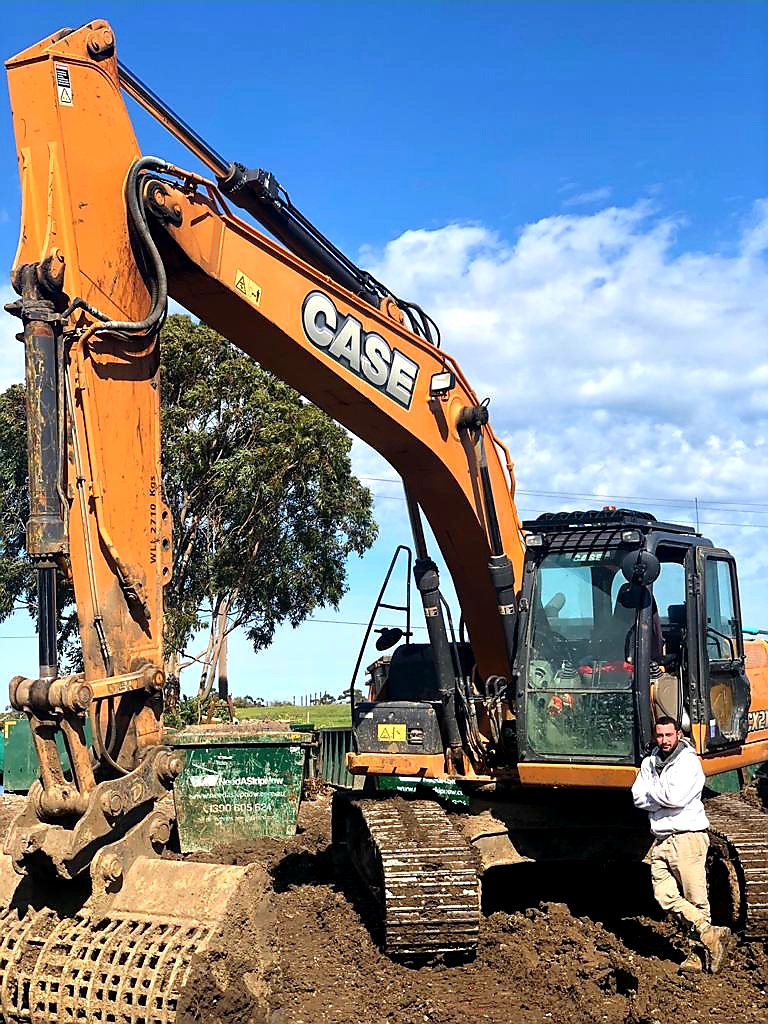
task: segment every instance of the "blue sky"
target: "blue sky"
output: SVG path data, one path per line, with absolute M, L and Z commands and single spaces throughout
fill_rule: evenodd
M 768 626 L 768 605 L 760 582 L 768 565 L 765 366 L 768 197 L 768 4 L 756 2 L 495 2 L 287 3 L 231 9 L 189 1 L 159 18 L 156 4 L 6 3 L 0 9 L 4 51 L 7 57 L 61 27 L 104 16 L 114 25 L 120 58 L 228 158 L 272 169 L 299 207 L 345 250 L 375 268 L 396 290 L 436 313 L 452 350 L 481 393 L 491 395 L 494 423 L 513 448 L 525 512 L 633 496 L 666 518 L 691 519 L 696 496 L 707 531 L 741 557 L 745 621 Z M 340 624 L 312 623 L 281 635 L 271 651 L 254 656 L 235 640 L 231 676 L 236 692 L 291 694 L 346 686 L 362 629 L 340 623 L 365 619 L 392 549 L 407 533 L 398 486 L 373 480 L 383 539 L 371 555 L 350 565 L 351 592 L 339 611 L 318 614 Z M 0 258 L 9 267 L 16 244 L 19 190 L 7 98 L 0 103 Z M 194 166 L 194 162 L 128 101 L 143 149 Z M 9 673 L 35 670 L 35 642 L 5 640 Z M 12 380 L 19 364 L 6 328 L 0 344 L 0 385 Z M 358 445 L 355 464 L 365 477 L 394 476 L 370 451 Z M 0 626 L 0 638 L 30 633 L 19 617 Z

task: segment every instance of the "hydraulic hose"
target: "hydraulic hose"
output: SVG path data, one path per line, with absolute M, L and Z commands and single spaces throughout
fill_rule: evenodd
M 170 171 L 173 167 L 165 161 L 152 156 L 145 156 L 134 162 L 129 171 L 126 182 L 126 200 L 130 221 L 151 261 L 154 275 L 150 289 L 152 300 L 152 307 L 146 317 L 138 321 L 121 321 L 104 319 L 104 315 L 77 299 L 70 309 L 78 303 L 99 319 L 100 323 L 91 325 L 83 334 L 80 340 L 83 344 L 95 333 L 109 330 L 132 333 L 147 332 L 159 324 L 165 314 L 167 302 L 167 277 L 162 259 L 153 239 L 145 216 L 139 188 L 139 176 L 144 170 Z

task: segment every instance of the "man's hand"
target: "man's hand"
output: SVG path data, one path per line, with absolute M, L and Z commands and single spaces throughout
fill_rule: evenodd
M 638 809 L 649 811 L 657 811 L 661 806 L 655 798 L 653 790 L 654 779 L 650 759 L 646 758 L 643 762 L 631 790 L 634 804 Z

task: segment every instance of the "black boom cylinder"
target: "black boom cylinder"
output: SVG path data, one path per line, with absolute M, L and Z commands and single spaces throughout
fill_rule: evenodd
M 271 174 L 260 169 L 250 170 L 233 163 L 227 177 L 219 178 L 219 186 L 226 197 L 234 203 L 247 211 L 292 252 L 318 270 L 334 279 L 338 283 L 373 307 L 378 308 L 378 297 L 375 291 L 367 287 L 359 274 L 352 271 L 327 245 L 323 245 L 310 231 L 294 211 L 281 202 L 276 192 L 277 184 Z
M 30 513 L 27 525 L 27 552 L 36 563 L 47 561 L 64 552 L 66 543 L 65 527 L 59 494 L 60 478 L 57 338 L 50 318 L 53 314 L 53 304 L 38 297 L 34 284 L 25 280 L 23 295 L 27 429 Z M 33 277 L 33 272 L 24 277 Z
M 435 564 L 430 558 L 420 558 L 415 561 L 414 577 L 421 596 L 429 639 L 435 667 L 442 712 L 441 717 L 446 739 L 451 751 L 451 758 L 457 771 L 463 771 L 463 746 L 456 713 L 456 676 L 440 599 L 439 574 Z
M 57 616 L 56 593 L 56 568 L 37 569 L 38 601 L 38 634 L 39 656 L 39 674 L 41 679 L 55 679 L 57 675 Z
M 36 265 L 27 265 L 21 268 L 21 314 L 24 327 L 29 499 L 30 514 L 27 522 L 26 539 L 27 551 L 37 569 L 39 665 L 41 679 L 55 679 L 57 674 L 57 655 L 56 558 L 66 552 L 67 537 L 61 496 L 62 484 L 61 423 L 64 411 L 60 406 L 60 397 L 58 333 L 60 326 L 54 304 L 41 290 Z

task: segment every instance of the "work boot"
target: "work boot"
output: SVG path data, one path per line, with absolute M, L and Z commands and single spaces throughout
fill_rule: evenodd
M 708 965 L 710 973 L 714 974 L 718 973 L 727 955 L 734 938 L 730 930 L 726 927 L 708 925 L 700 934 L 701 941 L 707 952 Z
M 678 969 L 680 973 L 689 974 L 699 974 L 703 972 L 704 966 L 702 956 L 702 950 L 697 946 L 693 946 L 686 959 L 680 964 Z

